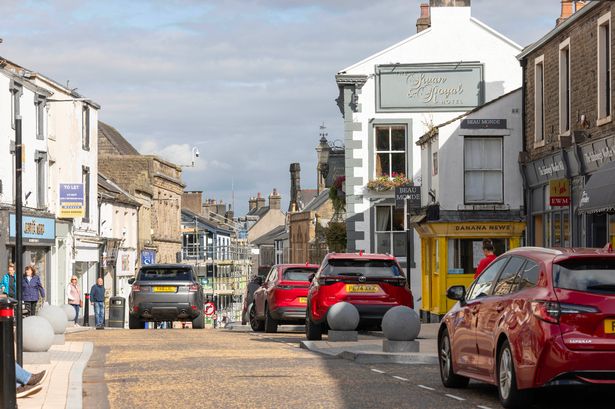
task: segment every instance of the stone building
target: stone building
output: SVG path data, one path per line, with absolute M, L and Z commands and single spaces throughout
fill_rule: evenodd
M 141 204 L 139 212 L 139 244 L 140 264 L 159 263 L 175 263 L 182 248 L 181 221 L 181 198 L 185 186 L 181 179 L 181 167 L 153 155 L 141 155 L 119 132 L 109 125 L 100 122 L 99 131 L 99 170 L 136 198 Z
M 586 2 L 562 1 L 562 13 L 555 27 L 543 37 L 523 50 L 519 57 L 523 69 L 524 141 L 520 162 L 523 170 L 527 221 L 527 242 L 531 245 L 550 247 L 602 247 L 608 242 L 615 243 L 615 217 L 612 213 L 615 208 L 615 124 L 613 120 L 613 79 L 611 69 L 614 49 L 612 41 L 613 24 L 612 17 L 615 13 L 615 4 L 611 2 Z

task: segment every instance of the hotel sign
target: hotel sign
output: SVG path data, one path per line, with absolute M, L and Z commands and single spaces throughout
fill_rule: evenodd
M 484 102 L 483 75 L 483 65 L 475 63 L 461 63 L 457 64 L 407 64 L 385 65 L 378 66 L 376 70 L 376 106 L 377 112 L 417 112 L 444 110 L 449 111 L 464 111 L 480 105 Z

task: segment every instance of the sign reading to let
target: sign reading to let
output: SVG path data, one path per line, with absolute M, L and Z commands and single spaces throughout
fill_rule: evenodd
M 84 185 L 81 183 L 77 183 L 73 184 L 60 184 L 59 195 L 59 218 L 81 218 L 85 217 Z
M 406 64 L 382 65 L 377 67 L 376 81 L 377 91 L 377 112 L 400 112 L 438 110 L 462 110 L 475 107 L 482 104 L 484 100 L 483 81 L 483 64 L 469 63 L 461 63 L 457 64 Z
M 550 206 L 557 207 L 566 206 L 570 206 L 570 185 L 568 179 L 558 179 L 554 180 L 549 180 L 549 190 L 550 192 L 549 199 Z

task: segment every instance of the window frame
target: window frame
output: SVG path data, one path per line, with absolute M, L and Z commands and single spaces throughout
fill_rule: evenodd
M 91 119 L 90 117 L 91 115 L 89 107 L 85 102 L 82 108 L 82 149 L 88 151 L 90 150 L 90 142 L 91 122 L 90 124 Z
M 47 204 L 47 173 L 46 169 L 47 159 L 47 152 L 39 151 L 38 150 L 35 152 L 36 174 L 36 181 L 37 203 L 37 209 L 44 209 Z
M 389 123 L 391 124 L 384 123 L 382 124 L 374 124 L 373 127 L 374 161 L 373 178 L 385 177 L 385 174 L 379 175 L 377 171 L 378 155 L 381 154 L 388 154 L 389 162 L 389 167 L 387 176 L 392 179 L 393 170 L 392 172 L 393 162 L 392 158 L 394 154 L 404 154 L 404 176 L 408 178 L 408 134 L 409 132 L 407 124 L 399 123 Z M 400 150 L 392 150 L 392 128 L 396 127 L 403 128 L 404 130 L 404 149 L 400 151 Z M 389 150 L 378 150 L 377 144 L 378 130 L 382 128 L 388 129 L 389 146 Z
M 504 204 L 504 138 L 501 136 L 464 136 L 463 157 L 463 173 L 464 183 L 463 187 L 464 191 L 464 204 L 467 205 L 492 204 Z M 497 170 L 491 169 L 474 169 L 468 171 L 466 161 L 466 141 L 471 139 L 478 140 L 485 140 L 489 139 L 494 140 L 496 139 L 500 141 L 500 150 L 501 158 L 499 171 L 501 175 L 501 193 L 500 200 L 492 201 L 483 199 L 481 200 L 468 200 L 466 192 L 467 192 L 466 174 L 469 172 L 494 172 Z
M 505 256 L 500 258 L 493 261 L 473 282 L 470 288 L 466 294 L 466 302 L 471 302 L 491 296 L 495 283 L 499 277 L 503 269 L 507 265 L 510 260 L 510 256 Z M 486 294 L 482 297 L 476 297 L 472 299 L 469 298 L 472 293 L 480 279 L 485 275 L 485 273 L 495 266 L 501 262 L 502 262 L 495 274 L 491 282 L 491 285 L 484 294 Z
M 20 99 L 23 94 L 23 85 L 18 83 L 14 81 L 11 81 L 9 89 L 11 96 L 10 109 L 11 107 L 11 127 L 14 131 L 16 128 L 16 118 L 21 115 L 20 103 Z
M 597 19 L 597 69 L 596 73 L 597 83 L 597 125 L 600 126 L 605 124 L 611 122 L 613 105 L 612 96 L 612 54 L 611 13 L 610 11 Z M 603 42 L 603 26 L 608 26 L 606 32 L 609 37 L 604 40 L 608 40 L 608 45 Z M 608 65 L 603 65 L 604 60 L 608 61 Z M 602 55 L 604 51 L 606 55 Z
M 396 234 L 403 234 L 404 238 L 405 248 L 404 252 L 407 253 L 407 232 L 404 230 L 394 230 L 394 214 L 396 210 L 403 212 L 403 209 L 396 209 L 394 205 L 383 204 L 374 206 L 374 245 L 376 253 L 383 253 L 392 255 L 399 258 L 407 258 L 407 254 L 397 255 L 395 253 L 394 239 Z M 378 230 L 378 208 L 389 208 L 390 226 L 390 230 L 387 231 L 383 230 Z M 390 245 L 388 251 L 383 251 L 379 248 L 378 237 L 381 234 L 389 234 Z
M 35 107 L 35 116 L 36 140 L 45 140 L 45 129 L 44 112 L 46 104 L 46 99 L 43 95 L 36 94 L 34 103 Z
M 571 116 L 571 53 L 570 38 L 568 38 L 559 44 L 559 50 L 559 131 L 560 136 L 569 136 L 571 133 L 571 125 L 572 121 Z
M 85 209 L 84 216 L 81 221 L 88 224 L 90 220 L 90 204 L 91 200 L 90 200 L 91 172 L 89 167 L 83 166 L 82 169 L 82 181 L 84 188 L 84 205 Z
M 544 82 L 545 78 L 544 73 L 544 54 L 534 59 L 534 147 L 540 147 L 545 145 L 545 125 L 544 118 L 545 114 L 544 97 L 544 92 L 545 86 Z M 540 83 L 538 74 L 539 66 L 540 68 Z

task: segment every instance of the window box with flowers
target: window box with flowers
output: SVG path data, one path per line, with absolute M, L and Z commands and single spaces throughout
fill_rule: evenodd
M 409 180 L 403 173 L 397 173 L 393 172 L 391 176 L 385 175 L 381 176 L 369 181 L 366 186 L 366 190 L 373 192 L 387 192 L 393 190 L 397 187 L 413 184 L 410 178 Z

